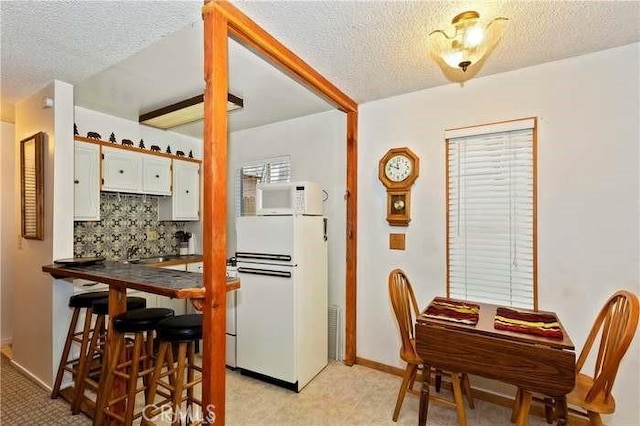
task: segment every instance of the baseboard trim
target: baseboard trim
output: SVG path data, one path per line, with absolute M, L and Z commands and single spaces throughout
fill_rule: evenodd
M 472 388 L 472 392 L 474 399 L 481 400 L 490 403 L 508 408 L 512 408 L 515 399 L 509 397 L 484 390 L 476 388 Z M 360 357 L 356 357 L 356 364 L 401 377 L 404 375 L 404 369 Z M 544 407 L 532 404 L 530 410 L 530 414 L 545 418 Z M 569 412 L 568 420 L 571 420 L 570 424 L 581 425 L 586 425 L 589 423 Z M 450 383 L 443 381 L 443 388 L 450 387 Z M 422 382 L 422 378 L 420 374 L 416 378 L 416 382 Z
M 18 363 L 13 359 L 10 360 L 10 361 L 12 365 L 16 368 L 22 373 L 39 386 L 46 390 L 50 393 L 52 390 L 52 388 L 40 379 L 34 375 L 28 370 Z
M 356 357 L 355 363 L 363 366 L 402 377 L 405 370 L 401 368 L 392 366 L 375 361 L 359 357 Z M 422 377 L 416 377 L 416 381 L 422 381 Z

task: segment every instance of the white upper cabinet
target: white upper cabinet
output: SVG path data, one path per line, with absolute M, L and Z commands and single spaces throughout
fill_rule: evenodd
M 159 204 L 159 220 L 196 221 L 200 219 L 199 215 L 200 205 L 200 178 L 199 171 L 200 167 L 199 163 L 173 159 L 173 197 L 160 199 Z
M 103 159 L 102 170 L 102 191 L 108 191 L 138 193 L 142 193 L 142 164 L 143 154 L 115 148 L 106 147 L 102 147 L 102 155 Z
M 142 192 L 146 194 L 165 195 L 171 195 L 171 159 L 146 155 L 143 157 L 142 174 L 143 181 L 142 184 Z
M 155 195 L 171 195 L 171 159 L 167 158 L 129 151 L 122 149 L 103 146 L 102 151 L 103 156 L 102 177 L 102 190 L 107 191 L 150 194 Z
M 74 220 L 79 221 L 96 221 L 100 220 L 100 184 L 99 180 L 100 170 L 100 146 L 96 144 L 75 141 L 74 150 Z

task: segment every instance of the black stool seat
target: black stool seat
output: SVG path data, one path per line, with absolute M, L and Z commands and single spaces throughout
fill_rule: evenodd
M 135 297 L 127 297 L 126 306 L 127 311 L 137 309 L 141 309 L 146 307 L 146 299 L 139 297 Z M 108 299 L 100 299 L 93 302 L 93 313 L 100 315 L 108 315 L 109 311 Z
M 173 317 L 174 313 L 173 309 L 163 308 L 148 308 L 132 310 L 121 314 L 113 318 L 113 325 L 115 330 L 121 333 L 129 333 L 153 330 L 159 322 L 168 318 Z
M 90 308 L 95 301 L 108 298 L 108 291 L 101 291 L 99 292 L 90 292 L 78 294 L 70 297 L 69 300 L 68 306 L 72 308 Z
M 202 314 L 190 314 L 188 315 L 179 315 L 163 320 L 157 324 L 157 331 L 158 337 L 161 341 L 180 342 L 198 340 L 202 338 Z

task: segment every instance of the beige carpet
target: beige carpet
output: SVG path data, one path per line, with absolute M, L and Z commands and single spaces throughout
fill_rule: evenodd
M 69 406 L 63 399 L 52 400 L 48 392 L 17 370 L 5 356 L 0 356 L 1 360 L 0 379 L 0 424 L 5 425 L 91 425 L 91 421 L 83 415 L 71 416 Z
M 418 399 L 408 394 L 397 423 L 390 421 L 401 378 L 361 366 L 347 367 L 338 362 L 333 362 L 299 394 L 242 376 L 238 372 L 227 371 L 227 389 L 226 424 L 234 425 L 413 425 L 417 423 Z M 23 375 L 2 355 L 0 378 L 1 383 L 0 420 L 1 425 L 30 425 L 35 424 L 58 425 L 91 425 L 90 420 L 82 415 L 71 416 L 68 404 L 61 399 L 51 401 L 48 392 Z M 510 409 L 476 400 L 476 410 L 467 409 L 468 425 L 509 425 Z M 428 425 L 457 425 L 457 416 L 453 409 L 430 403 Z M 530 425 L 546 425 L 543 419 L 530 417 Z

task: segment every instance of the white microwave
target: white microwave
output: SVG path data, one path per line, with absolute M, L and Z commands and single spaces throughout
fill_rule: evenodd
M 323 194 L 321 186 L 316 183 L 303 181 L 305 182 L 289 182 L 259 183 L 256 188 L 256 215 L 323 215 Z

